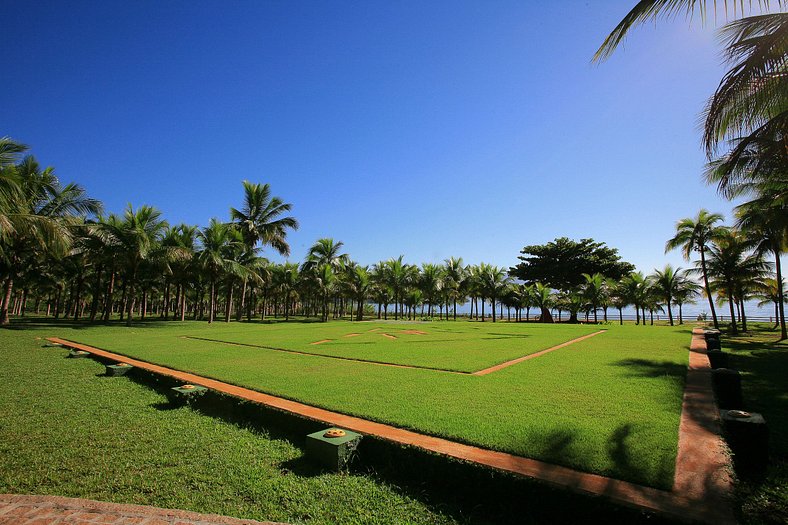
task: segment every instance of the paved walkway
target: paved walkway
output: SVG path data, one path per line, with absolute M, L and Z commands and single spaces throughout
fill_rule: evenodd
M 693 333 L 685 395 L 683 400 L 674 489 L 670 492 L 575 470 L 561 466 L 459 443 L 319 408 L 211 379 L 153 364 L 59 338 L 47 338 L 51 342 L 86 351 L 98 356 L 130 364 L 146 370 L 212 389 L 230 395 L 331 425 L 405 445 L 418 447 L 435 453 L 540 480 L 549 484 L 581 493 L 603 496 L 619 504 L 656 512 L 686 521 L 697 521 L 722 525 L 734 522 L 727 500 L 730 487 L 728 459 L 719 437 L 719 423 L 711 389 L 710 372 L 702 330 L 696 329 Z
M 58 525 L 62 524 L 79 525 L 98 524 L 119 525 L 277 525 L 270 522 L 263 522 L 178 510 L 164 509 L 138 505 L 109 503 L 83 499 L 52 496 L 0 495 L 0 525 Z

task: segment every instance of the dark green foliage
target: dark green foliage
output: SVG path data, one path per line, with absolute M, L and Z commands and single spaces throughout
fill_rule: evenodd
M 634 265 L 621 260 L 617 249 L 607 247 L 604 242 L 597 242 L 592 239 L 582 239 L 578 242 L 562 236 L 544 245 L 526 245 L 521 251 L 522 255 L 518 257 L 522 262 L 509 270 L 510 275 L 529 283 L 540 282 L 558 290 L 568 290 L 578 286 L 583 282 L 583 273 L 591 275 L 599 273 L 608 278 L 618 280 L 635 270 Z

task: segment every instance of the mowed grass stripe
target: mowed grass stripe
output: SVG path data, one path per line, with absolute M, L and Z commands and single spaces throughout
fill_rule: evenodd
M 588 339 L 530 361 L 529 366 L 510 367 L 488 376 L 438 374 L 430 370 L 375 366 L 355 361 L 317 360 L 296 354 L 241 347 L 219 352 L 215 343 L 177 339 L 187 326 L 191 332 L 213 337 L 217 331 L 203 325 L 162 323 L 158 328 L 100 327 L 61 331 L 55 335 L 172 368 L 178 369 L 327 409 L 488 448 L 665 489 L 672 486 L 682 394 L 687 365 L 690 331 L 688 327 L 609 326 L 605 336 Z M 501 325 L 468 324 L 487 334 L 501 330 Z M 506 332 L 528 335 L 529 325 L 509 325 Z M 336 322 L 333 330 L 358 331 L 358 324 Z M 260 335 L 259 326 L 237 325 L 233 329 Z M 278 330 L 301 330 L 302 324 L 272 325 Z

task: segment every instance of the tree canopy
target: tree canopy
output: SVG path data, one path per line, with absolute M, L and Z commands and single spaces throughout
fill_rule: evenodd
M 592 275 L 598 273 L 608 278 L 617 280 L 631 273 L 635 268 L 633 264 L 621 260 L 617 249 L 608 247 L 602 242 L 597 242 L 592 239 L 582 239 L 578 242 L 562 236 L 544 245 L 533 245 L 525 246 L 518 257 L 522 262 L 509 270 L 510 275 L 528 283 L 540 282 L 560 290 L 568 290 L 578 286 L 584 282 L 583 273 Z

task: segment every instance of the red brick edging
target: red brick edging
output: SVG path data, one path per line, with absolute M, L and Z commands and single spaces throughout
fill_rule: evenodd
M 167 509 L 139 505 L 110 503 L 84 499 L 55 496 L 15 495 L 0 494 L 0 524 L 39 525 L 57 525 L 61 524 L 82 525 L 101 523 L 111 525 L 244 525 L 277 525 L 272 522 L 263 522 L 181 510 Z
M 129 364 L 155 373 L 168 376 L 304 417 L 408 446 L 414 446 L 439 454 L 535 479 L 580 493 L 603 496 L 619 504 L 656 512 L 686 521 L 696 521 L 721 525 L 735 523 L 728 500 L 731 485 L 729 460 L 719 434 L 719 419 L 711 388 L 710 371 L 702 329 L 694 329 L 679 430 L 679 444 L 675 468 L 674 487 L 670 492 L 526 458 L 464 444 L 338 413 L 215 380 L 150 363 L 59 338 L 47 338 L 51 342 Z

